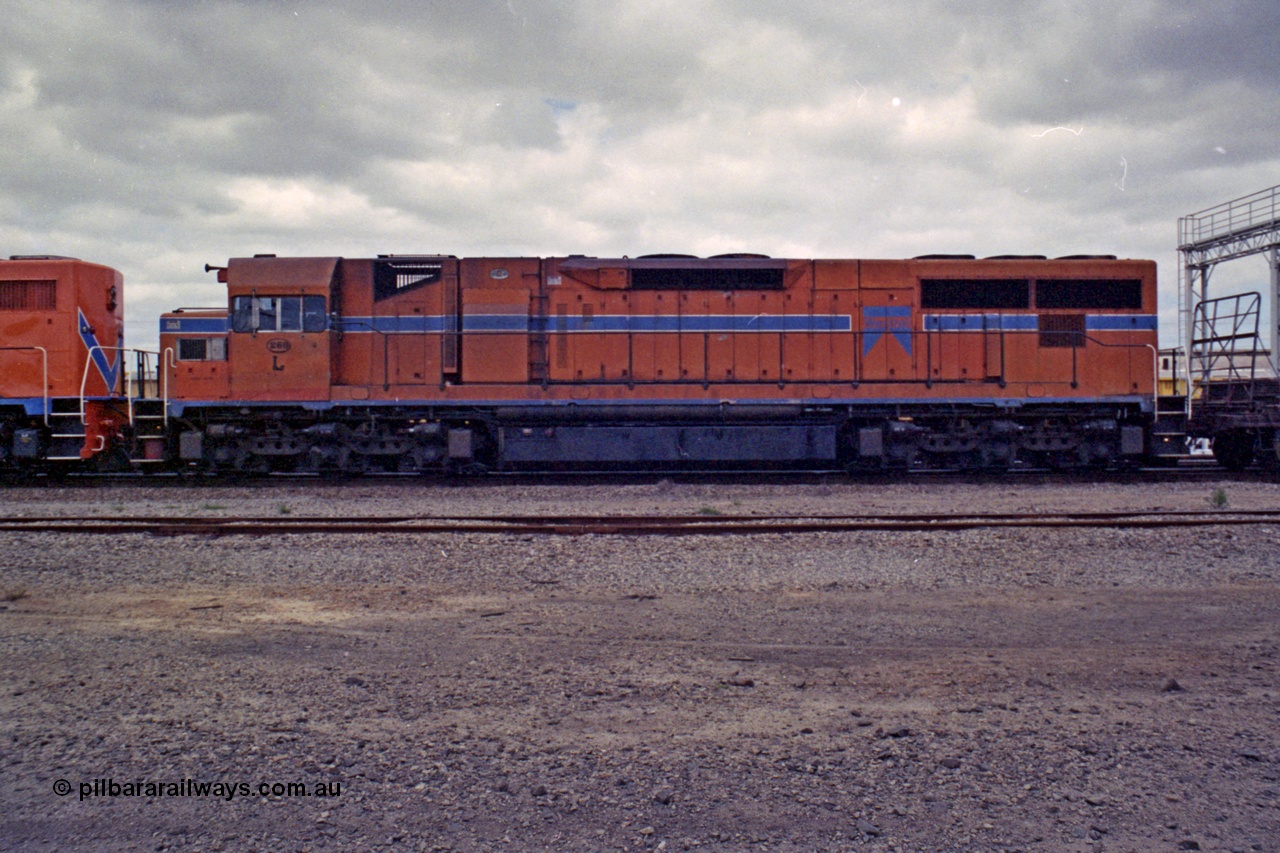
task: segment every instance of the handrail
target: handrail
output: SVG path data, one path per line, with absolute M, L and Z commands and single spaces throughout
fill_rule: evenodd
M 104 356 L 107 351 L 118 352 L 117 363 L 120 372 L 115 384 L 124 388 L 123 392 L 108 387 L 108 396 L 122 396 L 127 404 L 127 415 L 130 426 L 134 423 L 134 397 L 128 393 L 128 372 L 124 357 L 125 353 L 160 356 L 158 352 L 122 347 L 108 347 L 96 345 L 88 348 L 79 397 L 79 414 L 82 424 L 86 423 L 85 419 L 86 405 L 86 391 L 91 367 L 95 366 L 94 357 L 95 351 Z
M 161 357 L 161 364 L 157 371 L 163 406 L 163 422 L 167 427 L 168 419 L 168 369 L 172 368 L 176 371 L 176 361 L 175 352 L 172 347 L 166 347 Z
M 1280 186 L 1261 191 L 1232 200 L 1180 218 L 1179 223 L 1179 248 L 1185 250 L 1199 246 L 1273 224 L 1280 220 Z
M 1147 343 L 1109 343 L 1098 339 L 1086 333 L 1080 333 L 1081 340 L 1103 348 L 1126 349 L 1135 349 L 1146 348 L 1152 351 L 1153 413 L 1159 412 L 1159 350 L 1157 346 Z M 1073 343 L 1073 374 L 1077 371 L 1076 358 L 1076 350 L 1079 345 Z M 1073 375 L 1072 388 L 1079 384 Z
M 8 346 L 0 347 L 0 351 L 40 351 L 42 358 L 42 379 L 41 390 L 43 422 L 48 426 L 50 410 L 48 378 L 48 354 L 46 348 L 39 346 Z
M 1159 412 L 1160 382 L 1159 367 L 1159 350 L 1156 345 L 1148 344 L 1143 345 L 1152 350 L 1153 375 L 1153 416 L 1158 418 Z M 1174 384 L 1176 390 L 1176 374 L 1175 372 Z

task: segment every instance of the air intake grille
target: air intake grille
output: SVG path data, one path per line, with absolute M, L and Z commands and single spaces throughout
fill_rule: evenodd
M 51 311 L 56 309 L 56 280 L 16 280 L 14 281 L 0 281 L 0 311 Z

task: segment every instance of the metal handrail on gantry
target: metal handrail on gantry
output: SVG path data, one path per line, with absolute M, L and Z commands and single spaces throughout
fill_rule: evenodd
M 1270 251 L 1271 281 L 1269 300 L 1271 322 L 1266 336 L 1271 360 L 1280 355 L 1280 217 L 1280 185 L 1217 205 L 1178 219 L 1179 249 L 1182 260 L 1182 286 L 1179 291 L 1179 338 L 1187 347 L 1189 365 L 1195 362 L 1197 346 L 1203 347 L 1206 335 L 1197 333 L 1193 313 L 1197 305 L 1207 300 L 1209 278 L 1215 264 Z M 1189 412 L 1194 382 L 1189 382 L 1187 403 Z M 1273 374 L 1278 373 L 1274 360 L 1270 367 Z
M 1215 206 L 1179 219 L 1179 250 L 1195 256 L 1195 262 L 1220 261 L 1257 253 L 1272 247 L 1267 235 L 1274 239 L 1280 227 L 1280 185 Z

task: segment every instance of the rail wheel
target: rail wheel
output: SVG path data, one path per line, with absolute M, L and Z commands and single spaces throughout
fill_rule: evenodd
M 1217 461 L 1227 470 L 1236 471 L 1242 470 L 1252 463 L 1255 453 L 1255 436 L 1248 432 L 1230 432 L 1215 437 L 1213 441 L 1213 453 Z

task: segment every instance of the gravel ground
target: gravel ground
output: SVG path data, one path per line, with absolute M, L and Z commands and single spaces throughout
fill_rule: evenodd
M 1280 850 L 1280 682 L 1280 526 L 1115 531 L 1082 529 L 663 537 L 458 535 L 98 536 L 0 532 L 0 761 L 6 792 L 0 840 L 3 849 L 388 850 Z M 453 485 L 396 482 L 57 486 L 0 490 L 1 515 L 367 516 L 508 513 L 879 513 L 1206 509 L 1219 488 L 1233 509 L 1280 508 L 1280 484 L 1261 482 L 1154 484 L 872 484 L 834 480 L 826 484 L 660 483 L 532 486 L 490 481 Z M 270 789 L 290 782 L 305 785 L 305 798 Z M 196 796 L 192 785 L 227 785 Z

